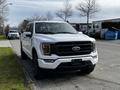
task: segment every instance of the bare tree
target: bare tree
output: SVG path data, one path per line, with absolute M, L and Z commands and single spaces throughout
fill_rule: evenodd
M 5 16 L 8 10 L 8 9 L 7 5 L 8 7 L 7 0 L 0 0 L 0 15 L 4 21 L 5 17 Z
M 82 0 L 77 7 L 77 9 L 80 13 L 81 16 L 86 16 L 87 20 L 87 30 L 89 29 L 89 20 L 93 14 L 94 14 L 99 11 L 98 6 L 96 2 L 96 0 Z M 87 31 L 87 32 L 88 32 L 89 31 Z
M 26 19 L 29 21 L 46 21 L 47 19 L 45 16 L 41 16 L 35 15 L 29 18 Z
M 0 16 L 0 26 L 3 22 L 3 18 L 4 17 Z
M 47 13 L 46 16 L 41 16 L 35 15 L 26 19 L 27 20 L 22 21 L 18 26 L 19 32 L 20 32 L 24 31 L 28 23 L 34 21 L 44 21 L 51 20 L 53 18 L 51 14 L 52 13 Z
M 10 29 L 10 27 L 11 26 L 7 25 L 4 30 L 6 37 L 8 36 L 8 33 Z
M 6 0 L 0 0 L 0 14 L 3 13 L 3 11 L 2 13 L 3 9 L 5 9 Z
M 31 21 L 48 21 L 53 19 L 53 18 L 52 14 L 48 11 L 46 14 L 46 15 L 43 16 L 39 15 L 35 15 L 31 17 L 26 19 L 26 20 Z
M 0 27 L 2 27 L 1 31 L 2 30 L 1 32 L 3 33 L 4 23 L 4 21 L 8 20 L 6 18 L 6 17 L 8 10 L 8 9 L 7 5 L 8 7 L 7 0 L 0 0 Z
M 72 6 L 69 1 L 70 0 L 66 0 L 64 4 L 64 8 L 59 10 L 56 12 L 56 16 L 64 20 L 64 21 L 68 21 L 68 17 L 69 19 L 71 17 L 73 13 L 72 12 Z
M 28 20 L 25 20 L 21 22 L 18 26 L 18 30 L 19 32 L 23 32 L 24 31 L 26 27 L 29 22 Z

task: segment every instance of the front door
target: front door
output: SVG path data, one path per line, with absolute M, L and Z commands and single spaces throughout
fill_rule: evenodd
M 33 24 L 29 24 L 29 27 L 27 31 L 29 33 L 31 33 L 31 38 L 30 36 L 26 36 L 26 48 L 29 55 L 31 56 L 32 46 L 32 40 L 33 28 Z

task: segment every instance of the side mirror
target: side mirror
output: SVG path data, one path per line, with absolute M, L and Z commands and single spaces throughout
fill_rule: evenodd
M 26 32 L 26 37 L 30 37 L 31 38 L 32 37 L 32 33 L 30 32 Z

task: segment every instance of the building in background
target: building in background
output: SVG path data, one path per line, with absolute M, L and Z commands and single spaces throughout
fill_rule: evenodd
M 89 30 L 87 30 L 87 23 L 69 23 L 78 31 L 80 31 L 84 33 L 91 32 L 91 29 L 92 23 L 89 23 Z
M 117 19 L 109 19 L 105 20 L 93 21 L 92 26 L 92 27 L 91 31 L 96 34 L 99 34 L 100 36 L 100 38 L 104 38 L 106 32 L 109 31 L 119 31 L 120 29 L 120 18 L 115 18 Z

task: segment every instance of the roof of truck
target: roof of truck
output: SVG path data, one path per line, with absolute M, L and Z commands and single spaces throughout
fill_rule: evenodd
M 37 23 L 41 22 L 48 23 L 67 23 L 64 21 L 34 21 L 29 23 Z

